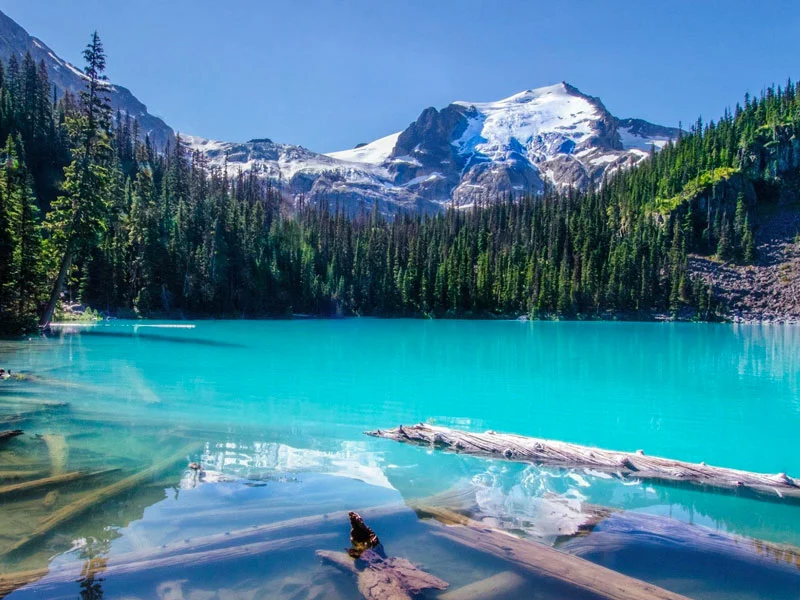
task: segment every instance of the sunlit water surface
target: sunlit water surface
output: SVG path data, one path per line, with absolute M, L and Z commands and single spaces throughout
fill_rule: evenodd
M 424 421 L 476 431 L 491 429 L 757 471 L 800 476 L 800 328 L 685 324 L 413 321 L 360 320 L 196 322 L 192 328 L 128 322 L 69 328 L 49 337 L 2 343 L 1 366 L 33 375 L 31 380 L 1 384 L 2 415 L 23 414 L 26 434 L 0 449 L 0 472 L 60 464 L 61 472 L 117 467 L 120 472 L 38 495 L 0 499 L 0 546 L 10 547 L 105 477 L 120 479 L 185 450 L 182 460 L 135 488 L 69 521 L 24 549 L 0 558 L 2 572 L 73 565 L 290 518 L 393 504 L 467 488 L 494 524 L 555 544 L 570 511 L 593 505 L 663 516 L 729 534 L 800 546 L 800 506 L 619 479 L 594 473 L 548 469 L 434 452 L 364 436 L 365 430 Z M 360 597 L 353 582 L 322 567 L 311 547 L 299 546 L 270 562 L 241 560 L 223 573 L 184 566 L 167 574 L 54 584 L 43 593 L 34 584 L 11 597 L 158 598 Z M 799 565 L 751 575 L 747 590 L 734 576 L 748 571 L 724 555 L 698 571 L 695 560 L 630 531 L 630 547 L 616 554 L 583 552 L 590 559 L 697 597 L 718 597 L 790 597 L 800 586 Z M 376 521 L 388 552 L 408 557 L 457 586 L 503 570 L 489 559 L 445 547 L 408 510 Z M 348 543 L 348 524 L 335 520 L 314 530 L 329 536 L 318 547 L 340 550 Z M 190 460 L 202 462 L 206 475 L 200 481 L 185 467 Z M 68 406 L 38 410 L 40 402 L 66 402 Z M 50 434 L 68 447 L 45 442 L 35 434 Z

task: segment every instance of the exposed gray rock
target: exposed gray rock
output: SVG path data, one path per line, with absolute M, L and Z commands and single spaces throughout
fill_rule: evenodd
M 744 266 L 700 256 L 691 256 L 689 260 L 689 270 L 693 277 L 700 277 L 711 286 L 713 293 L 727 309 L 729 318 L 737 322 L 800 323 L 800 229 L 800 215 L 795 206 L 759 214 L 755 224 L 756 233 L 757 259 L 754 265 Z

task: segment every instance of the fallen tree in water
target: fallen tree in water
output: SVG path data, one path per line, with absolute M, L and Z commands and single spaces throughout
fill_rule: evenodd
M 15 437 L 22 435 L 24 431 L 17 429 L 11 430 L 0 431 L 0 443 L 5 442 Z
M 120 470 L 115 468 L 110 468 L 92 472 L 85 472 L 77 471 L 9 485 L 0 486 L 0 499 L 4 500 L 8 497 L 20 495 L 34 491 L 38 491 L 44 489 L 50 489 L 56 486 L 71 483 L 75 481 L 97 477 Z
M 71 503 L 58 510 L 41 523 L 27 536 L 19 540 L 8 549 L 7 554 L 17 552 L 40 540 L 48 535 L 61 525 L 84 513 L 94 507 L 127 491 L 138 487 L 154 477 L 158 476 L 200 449 L 202 445 L 198 443 L 188 445 L 173 455 L 135 474 L 104 487 L 90 492 Z
M 445 581 L 420 569 L 404 557 L 387 557 L 376 534 L 359 518 L 354 521 L 352 513 L 338 512 L 297 518 L 229 532 L 219 533 L 110 557 L 95 573 L 104 577 L 127 576 L 163 570 L 173 575 L 184 569 L 203 568 L 258 555 L 287 551 L 295 552 L 332 542 L 331 534 L 319 530 L 332 522 L 350 520 L 352 548 L 347 552 L 321 550 L 316 553 L 324 562 L 354 576 L 358 588 L 365 598 L 411 598 L 423 590 L 441 590 L 448 586 Z M 532 541 L 516 538 L 486 527 L 467 518 L 461 526 L 449 527 L 432 525 L 430 532 L 439 537 L 445 537 L 458 545 L 509 562 L 514 571 L 543 577 L 569 589 L 593 590 L 597 597 L 618 600 L 641 600 L 645 599 L 680 600 L 684 597 Z M 79 564 L 66 564 L 52 570 L 44 569 L 0 575 L 0 597 L 44 577 L 35 589 L 44 597 L 53 590 L 87 576 Z M 492 598 L 492 592 L 529 585 L 525 577 L 502 573 L 453 591 L 447 598 Z M 405 513 L 408 509 L 401 504 L 369 509 L 361 513 L 371 519 L 384 519 Z
M 434 526 L 431 531 L 434 536 L 446 539 L 468 549 L 493 556 L 528 574 L 553 582 L 574 594 L 578 590 L 606 600 L 687 600 L 683 596 L 531 540 L 526 540 L 482 525 L 470 519 L 440 519 L 444 516 L 441 512 L 436 518 L 448 526 Z M 388 557 L 374 531 L 366 525 L 358 514 L 350 512 L 349 516 L 351 524 L 351 547 L 346 553 L 321 550 L 317 553 L 324 561 L 356 577 L 359 593 L 367 600 L 409 600 L 426 590 L 444 590 L 449 586 L 446 582 L 418 568 L 404 558 Z M 455 598 L 489 598 L 500 590 L 515 590 L 524 586 L 524 578 L 505 572 L 454 591 L 448 596 Z
M 589 593 L 594 597 L 609 600 L 687 600 L 685 596 L 675 593 L 542 544 L 519 538 L 497 530 L 475 524 L 461 526 L 439 526 L 432 531 L 433 535 L 509 562 L 513 566 L 538 578 L 542 578 L 564 584 L 570 589 Z
M 366 600 L 409 600 L 427 590 L 445 590 L 448 586 L 447 582 L 418 568 L 405 558 L 387 556 L 378 537 L 356 512 L 348 512 L 351 525 L 350 539 L 352 546 L 347 552 L 336 552 L 325 550 L 318 550 L 316 554 L 327 563 L 356 577 L 358 590 Z
M 565 468 L 584 468 L 617 474 L 627 477 L 701 486 L 714 489 L 750 493 L 761 497 L 800 500 L 800 483 L 783 473 L 771 475 L 649 456 L 640 451 L 634 453 L 613 451 L 563 442 L 496 432 L 474 433 L 420 423 L 416 425 L 366 432 L 370 436 L 418 445 L 428 446 L 468 455 Z

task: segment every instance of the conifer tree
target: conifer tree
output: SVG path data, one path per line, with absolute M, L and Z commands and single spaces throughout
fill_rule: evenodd
M 41 316 L 40 325 L 45 326 L 50 322 L 71 267 L 76 256 L 89 250 L 96 245 L 105 225 L 103 220 L 111 178 L 109 163 L 111 156 L 110 134 L 111 114 L 105 74 L 106 60 L 100 36 L 95 32 L 84 53 L 86 64 L 84 71 L 87 78 L 86 89 L 81 92 L 81 109 L 78 114 L 67 119 L 67 128 L 76 144 L 72 150 L 73 160 L 64 170 L 63 195 L 55 201 L 47 218 L 47 226 L 51 234 L 51 247 L 60 255 L 59 266 L 46 307 Z

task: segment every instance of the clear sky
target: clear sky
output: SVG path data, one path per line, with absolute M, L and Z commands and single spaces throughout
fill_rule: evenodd
M 644 118 L 663 125 L 691 124 L 699 115 L 714 119 L 748 92 L 757 93 L 770 83 L 800 78 L 800 3 L 796 0 L 493 0 L 119 0 L 0 0 L 0 9 L 71 62 L 81 65 L 80 53 L 93 29 L 98 29 L 106 46 L 110 79 L 128 87 L 156 114 L 178 131 L 233 142 L 262 136 L 324 152 L 343 149 L 404 129 L 426 106 L 442 107 L 455 100 L 485 101 L 500 99 L 522 90 L 566 80 L 589 95 L 599 96 L 615 116 Z

